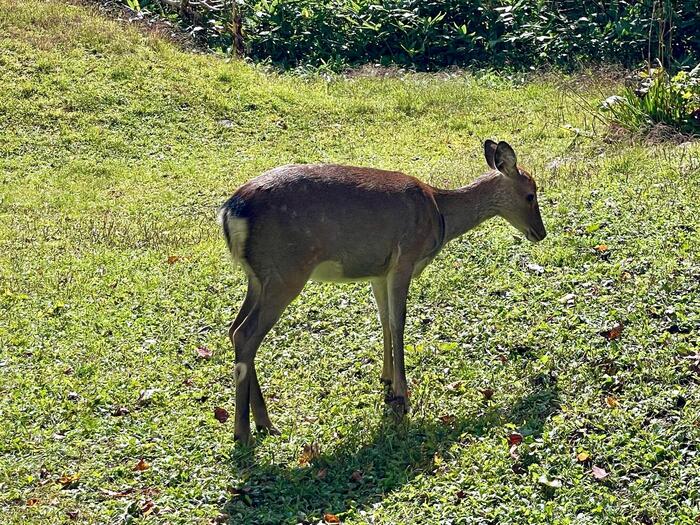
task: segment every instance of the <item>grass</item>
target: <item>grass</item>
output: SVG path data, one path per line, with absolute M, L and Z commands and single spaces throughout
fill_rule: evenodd
M 331 79 L 276 76 L 242 63 L 183 53 L 169 44 L 100 18 L 90 10 L 57 1 L 0 0 L 0 433 L 0 520 L 3 524 L 108 523 L 316 523 L 332 513 L 345 523 L 649 523 L 692 524 L 700 517 L 700 338 L 700 148 L 698 144 L 646 147 L 605 143 L 552 77 L 520 83 L 490 75 Z M 264 343 L 256 362 L 278 436 L 261 437 L 250 451 L 234 446 L 232 419 L 222 424 L 213 417 L 216 406 L 234 411 L 233 354 L 225 333 L 244 295 L 244 276 L 231 265 L 214 219 L 217 206 L 242 182 L 277 164 L 330 161 L 404 170 L 434 184 L 457 187 L 485 170 L 479 141 L 489 137 L 508 140 L 537 179 L 548 238 L 537 246 L 520 241 L 503 220 L 494 220 L 452 243 L 412 287 L 407 332 L 407 366 L 414 410 L 401 426 L 385 416 L 380 385 L 381 335 L 367 285 L 309 284 Z M 622 333 L 611 341 L 599 334 L 622 321 Z M 213 351 L 210 360 L 198 357 L 199 346 Z M 604 469 L 608 476 L 596 480 L 592 467 Z M 509 451 L 512 433 L 524 440 Z M 582 95 L 599 103 L 594 87 Z

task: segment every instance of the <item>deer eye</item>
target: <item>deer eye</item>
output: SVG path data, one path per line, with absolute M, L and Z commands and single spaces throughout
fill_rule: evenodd
M 534 200 L 535 196 L 534 194 L 528 194 L 526 198 L 528 202 L 532 202 Z

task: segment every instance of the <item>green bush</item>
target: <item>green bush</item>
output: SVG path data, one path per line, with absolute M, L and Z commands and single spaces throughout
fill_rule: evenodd
M 647 133 L 660 124 L 691 135 L 700 135 L 700 64 L 689 72 L 682 71 L 672 76 L 662 67 L 640 73 L 637 88 L 626 87 L 620 95 L 609 97 L 603 104 L 604 115 L 612 122 L 635 133 Z
M 375 62 L 404 65 L 426 70 L 454 65 L 463 66 L 523 67 L 549 65 L 572 68 L 583 62 L 606 61 L 635 66 L 660 56 L 673 57 L 682 64 L 694 63 L 700 56 L 700 17 L 696 0 L 614 0 L 607 2 L 584 0 L 502 0 L 498 1 L 446 0 L 210 0 L 204 13 L 192 13 L 193 6 L 205 3 L 186 3 L 194 21 L 191 26 L 213 47 L 230 48 L 236 33 L 231 28 L 235 10 L 241 17 L 246 54 L 257 60 L 267 60 L 284 68 L 308 65 L 324 65 L 337 69 L 356 64 Z M 140 5 L 152 9 L 163 9 L 159 0 L 141 0 Z

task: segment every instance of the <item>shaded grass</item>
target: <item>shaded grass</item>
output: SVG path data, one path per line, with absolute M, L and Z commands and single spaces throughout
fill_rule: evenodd
M 562 127 L 586 128 L 585 118 L 551 79 L 520 85 L 492 76 L 307 79 L 266 74 L 248 65 L 181 53 L 166 43 L 124 29 L 85 10 L 59 3 L 0 1 L 0 186 L 0 511 L 3 523 L 60 523 L 77 511 L 80 523 L 207 523 L 226 512 L 229 523 L 315 523 L 328 511 L 351 523 L 692 523 L 700 512 L 698 441 L 700 437 L 697 353 L 700 315 L 697 201 L 700 196 L 700 158 L 697 144 L 648 148 L 605 144 Z M 214 219 L 215 208 L 241 183 L 275 164 L 332 161 L 403 170 L 434 184 L 456 188 L 484 170 L 480 142 L 487 137 L 509 140 L 538 181 L 549 238 L 536 246 L 519 241 L 504 221 L 494 220 L 450 245 L 412 288 L 407 331 L 407 365 L 414 411 L 404 426 L 385 421 L 380 385 L 381 335 L 367 286 L 310 284 L 265 341 L 256 361 L 271 415 L 282 436 L 262 438 L 248 453 L 234 449 L 232 425 L 214 420 L 213 408 L 234 408 L 233 355 L 225 331 L 244 295 L 244 276 L 231 266 Z M 610 342 L 597 334 L 619 320 L 626 324 L 621 339 Z M 300 466 L 303 446 L 318 445 L 319 456 Z M 509 454 L 508 435 L 522 433 L 517 460 Z M 61 476 L 80 473 L 80 482 L 62 489 Z M 611 473 L 603 482 L 590 476 L 593 464 Z M 211 361 L 196 358 L 198 345 L 214 350 Z M 142 457 L 151 465 L 143 473 L 132 469 Z M 542 478 L 562 481 L 560 489 L 542 484 Z M 575 459 L 581 450 L 591 454 L 588 463 Z M 494 390 L 490 401 L 480 391 Z

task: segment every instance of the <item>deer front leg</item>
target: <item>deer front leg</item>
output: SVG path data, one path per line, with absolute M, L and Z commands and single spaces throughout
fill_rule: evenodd
M 392 402 L 397 416 L 401 417 L 410 409 L 404 361 L 404 332 L 406 316 L 406 304 L 413 268 L 401 268 L 391 273 L 388 279 L 388 287 L 389 311 L 393 356 L 393 373 L 392 386 L 394 397 Z
M 383 365 L 380 378 L 386 389 L 387 401 L 393 396 L 391 385 L 393 378 L 393 364 L 391 334 L 388 299 L 387 283 L 386 279 L 378 279 L 372 281 L 372 290 L 374 295 L 383 332 Z

